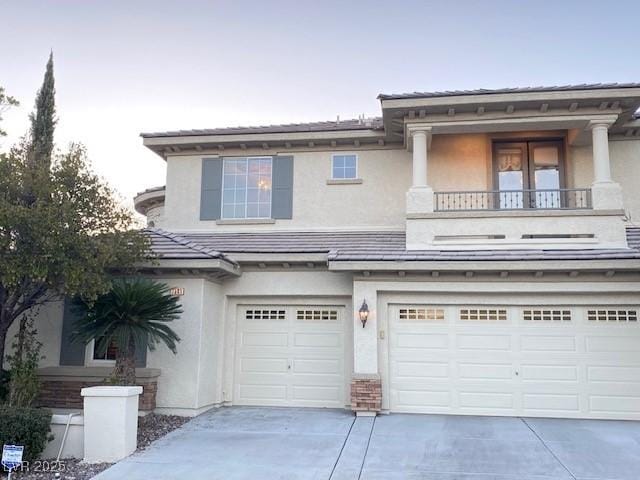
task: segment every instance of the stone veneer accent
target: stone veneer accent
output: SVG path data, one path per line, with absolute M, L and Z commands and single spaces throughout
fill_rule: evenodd
M 371 374 L 367 375 L 363 374 L 354 374 L 351 383 L 351 409 L 356 412 L 364 412 L 375 413 L 381 411 L 382 395 L 381 380 L 379 375 Z
M 105 385 L 105 380 L 111 373 L 111 367 L 73 367 L 61 366 L 59 367 L 48 367 L 39 369 L 38 374 L 41 384 L 41 391 L 35 403 L 39 406 L 51 408 L 78 409 L 83 409 L 83 399 L 80 393 L 82 388 Z M 139 410 L 145 412 L 153 411 L 156 407 L 157 379 L 160 374 L 160 369 L 141 368 L 136 369 L 137 385 L 142 386 L 143 392 L 139 397 Z

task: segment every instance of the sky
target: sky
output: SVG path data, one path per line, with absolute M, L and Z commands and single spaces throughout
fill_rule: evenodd
M 85 143 L 95 170 L 115 188 L 129 207 L 136 192 L 165 183 L 165 161 L 142 145 L 140 132 L 329 120 L 379 115 L 378 93 L 612 82 L 640 82 L 638 43 L 640 28 L 640 1 L 546 0 L 349 1 L 263 0 L 252 1 L 78 0 L 0 0 L 0 84 L 22 104 L 4 113 L 2 126 L 10 135 L 0 141 L 0 151 L 5 151 L 28 130 L 28 120 L 50 50 L 54 53 L 58 122 L 55 142 L 63 151 L 71 141 Z

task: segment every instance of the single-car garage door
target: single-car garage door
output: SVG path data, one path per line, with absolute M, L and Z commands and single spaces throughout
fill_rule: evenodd
M 345 335 L 344 308 L 336 306 L 290 306 L 256 305 L 238 308 L 239 312 L 234 379 L 234 404 L 243 405 L 332 407 L 342 408 L 345 404 Z
M 389 308 L 389 402 L 391 411 L 405 412 L 597 418 L 640 419 L 640 308 L 636 306 L 549 306 L 397 305 Z

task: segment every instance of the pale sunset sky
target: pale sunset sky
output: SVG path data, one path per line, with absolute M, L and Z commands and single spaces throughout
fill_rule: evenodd
M 6 150 L 28 129 L 28 119 L 50 49 L 54 52 L 58 118 L 57 145 L 64 149 L 71 140 L 86 144 L 95 169 L 114 186 L 129 206 L 134 193 L 165 182 L 165 161 L 142 146 L 139 132 L 327 120 L 379 114 L 378 93 L 612 82 L 640 82 L 638 54 L 640 1 L 545 0 L 349 1 L 284 1 L 48 0 L 0 0 L 0 84 L 22 104 L 4 113 L 3 127 L 10 135 L 0 141 L 0 151 Z

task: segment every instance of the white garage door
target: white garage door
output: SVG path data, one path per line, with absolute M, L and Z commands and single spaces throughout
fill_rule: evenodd
M 332 306 L 261 306 L 240 307 L 239 311 L 234 382 L 234 404 L 245 405 L 330 407 L 345 407 L 345 371 L 344 358 L 345 352 L 344 315 L 343 308 Z
M 401 305 L 389 309 L 390 334 L 389 339 L 389 389 L 391 410 L 401 412 L 440 413 L 594 418 L 640 419 L 640 307 L 549 307 Z

